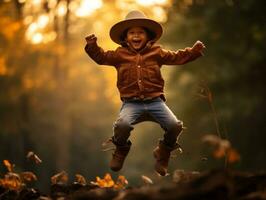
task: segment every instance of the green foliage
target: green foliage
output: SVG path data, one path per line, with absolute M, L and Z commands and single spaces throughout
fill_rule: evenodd
M 256 170 L 266 168 L 266 163 L 263 158 L 266 151 L 264 143 L 265 139 L 265 121 L 263 116 L 265 112 L 265 73 L 266 31 L 265 22 L 266 16 L 263 10 L 264 0 L 254 1 L 250 0 L 244 1 L 217 1 L 205 0 L 203 1 L 196 1 L 191 5 L 182 10 L 180 5 L 185 4 L 185 1 L 176 1 L 176 8 L 172 10 L 170 14 L 171 18 L 168 25 L 170 26 L 165 43 L 190 45 L 196 40 L 200 40 L 204 42 L 207 48 L 204 57 L 199 59 L 187 66 L 181 71 L 178 68 L 172 76 L 172 83 L 170 88 L 177 91 L 170 103 L 174 106 L 177 113 L 183 113 L 185 123 L 188 128 L 189 135 L 184 136 L 184 144 L 190 148 L 194 145 L 201 151 L 198 157 L 204 155 L 203 146 L 199 141 L 202 135 L 208 133 L 216 134 L 213 117 L 207 102 L 203 100 L 199 101 L 193 98 L 197 91 L 197 87 L 203 81 L 207 82 L 214 96 L 214 104 L 217 110 L 223 138 L 229 139 L 240 152 L 241 156 L 241 161 L 238 167 L 242 169 Z M 191 77 L 185 84 L 181 85 L 186 76 Z M 174 19 L 181 19 L 177 24 Z M 177 105 L 173 100 L 180 102 Z M 199 160 L 198 165 L 202 166 Z

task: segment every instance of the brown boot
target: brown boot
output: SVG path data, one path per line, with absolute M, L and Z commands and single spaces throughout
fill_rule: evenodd
M 177 147 L 171 147 L 167 146 L 161 141 L 160 141 L 158 146 L 153 150 L 153 154 L 156 160 L 155 167 L 156 172 L 160 174 L 161 176 L 165 176 L 167 174 L 167 170 L 170 156 L 171 151 L 175 150 L 176 148 L 180 145 L 177 145 Z
M 129 140 L 128 143 L 126 145 L 122 146 L 116 145 L 115 143 L 116 147 L 115 151 L 112 156 L 112 160 L 110 161 L 109 165 L 111 169 L 111 170 L 116 171 L 120 171 L 118 170 L 122 169 L 124 161 L 129 151 L 131 146 L 131 142 Z

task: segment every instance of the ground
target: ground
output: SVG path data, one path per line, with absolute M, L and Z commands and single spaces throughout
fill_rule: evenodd
M 91 183 L 87 184 L 74 183 L 72 184 L 58 184 L 58 183 L 51 185 L 51 190 L 50 194 L 42 194 L 42 192 L 32 188 L 25 188 L 19 191 L 12 190 L 8 190 L 4 188 L 0 188 L 0 199 L 15 200 L 48 200 L 52 199 L 61 200 L 65 199 L 68 200 L 142 200 L 195 200 L 214 200 L 266 200 L 266 173 L 253 173 L 234 171 L 227 169 L 223 169 L 221 170 L 214 170 L 198 173 L 200 172 L 186 172 L 182 170 L 176 170 L 173 174 L 171 181 L 153 184 L 147 180 L 140 187 L 126 187 L 122 189 L 106 188 L 101 188 L 96 185 Z

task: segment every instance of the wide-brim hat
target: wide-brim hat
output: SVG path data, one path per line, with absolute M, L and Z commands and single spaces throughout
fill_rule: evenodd
M 119 22 L 112 26 L 112 28 L 110 30 L 110 36 L 113 41 L 118 44 L 122 44 L 124 39 L 123 37 L 125 33 L 126 30 L 134 26 L 143 27 L 149 30 L 152 34 L 153 38 L 151 38 L 151 40 L 156 41 L 161 37 L 163 30 L 161 25 L 157 22 L 151 19 L 147 18 L 145 14 L 139 11 L 131 11 L 126 15 L 125 20 Z

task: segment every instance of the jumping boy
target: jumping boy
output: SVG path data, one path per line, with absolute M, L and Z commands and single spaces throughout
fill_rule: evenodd
M 180 65 L 192 61 L 201 56 L 205 47 L 203 43 L 198 41 L 194 44 L 192 48 L 188 47 L 183 50 L 173 51 L 165 50 L 154 43 L 161 37 L 163 30 L 161 25 L 157 22 L 146 17 L 142 12 L 136 11 L 130 11 L 124 20 L 119 22 L 112 27 L 110 31 L 110 36 L 113 41 L 121 46 L 114 51 L 110 50 L 106 51 L 97 45 L 97 37 L 93 34 L 86 37 L 86 45 L 85 50 L 90 57 L 99 65 L 110 65 L 115 67 L 117 71 L 117 86 L 120 93 L 120 97 L 123 103 L 118 117 L 114 124 L 112 141 L 116 148 L 113 154 L 110 164 L 110 168 L 114 171 L 119 171 L 122 167 L 125 159 L 130 149 L 131 143 L 129 139 L 130 133 L 133 129 L 133 125 L 145 121 L 152 121 L 160 124 L 161 128 L 165 131 L 164 137 L 159 142 L 158 146 L 154 149 L 153 154 L 156 160 L 155 169 L 162 176 L 166 176 L 171 151 L 175 150 L 179 147 L 177 139 L 183 128 L 183 124 L 172 112 L 165 103 L 164 88 L 164 80 L 159 69 L 164 65 Z

